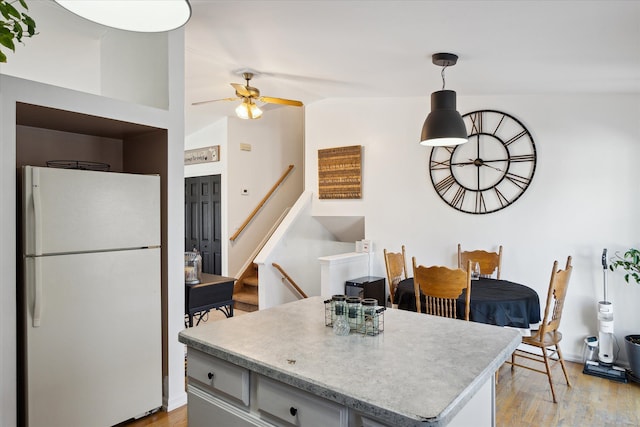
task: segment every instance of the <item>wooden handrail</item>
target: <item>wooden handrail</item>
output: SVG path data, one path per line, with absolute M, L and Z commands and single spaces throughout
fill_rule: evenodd
M 237 274 L 231 276 L 238 278 L 239 283 L 243 278 L 247 276 L 248 270 L 253 275 L 253 265 L 257 256 L 265 245 L 291 209 L 290 207 L 287 207 L 280 216 L 274 223 L 271 228 L 266 234 L 260 243 L 256 247 L 252 253 L 247 259 L 243 265 L 239 270 Z
M 295 282 L 284 270 L 280 265 L 274 262 L 272 266 L 276 268 L 283 276 L 296 290 L 303 298 L 309 298 L 306 294 Z
M 285 179 L 295 166 L 293 165 L 289 165 L 288 168 L 265 196 L 247 218 L 234 234 L 230 237 L 230 241 L 235 241 L 238 237 L 243 231 L 246 227 L 253 219 L 258 212 L 275 191 L 278 187 Z

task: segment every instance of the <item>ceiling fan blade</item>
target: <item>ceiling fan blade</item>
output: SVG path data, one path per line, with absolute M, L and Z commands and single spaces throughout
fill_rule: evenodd
M 244 85 L 235 83 L 230 83 L 232 87 L 234 87 L 238 95 L 246 97 L 250 97 L 251 95 L 250 91 Z
M 279 98 L 267 97 L 263 96 L 259 98 L 259 100 L 266 103 L 278 104 L 294 106 L 298 106 L 299 107 L 304 105 L 301 101 Z
M 212 100 L 202 101 L 192 103 L 193 106 L 198 105 L 215 102 L 222 101 L 234 101 L 242 99 L 243 98 L 237 97 L 232 97 L 230 98 L 225 98 Z

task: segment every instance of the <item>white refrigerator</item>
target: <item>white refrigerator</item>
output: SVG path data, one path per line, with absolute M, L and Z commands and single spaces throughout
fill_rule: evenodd
M 73 427 L 110 426 L 157 409 L 162 403 L 161 294 L 160 258 L 160 176 L 34 167 L 24 166 L 22 206 L 23 234 L 22 246 L 24 266 L 22 324 L 24 355 L 21 372 L 25 422 L 30 427 Z

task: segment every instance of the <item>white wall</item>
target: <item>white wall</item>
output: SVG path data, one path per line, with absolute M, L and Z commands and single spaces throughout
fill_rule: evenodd
M 126 31 L 116 31 L 112 30 L 105 33 L 101 40 L 100 48 L 101 80 L 101 95 L 124 100 L 139 104 L 152 106 L 158 108 L 167 109 L 169 102 L 169 94 L 167 89 L 168 71 L 167 33 L 133 33 Z
M 263 117 L 257 120 L 242 120 L 234 117 L 229 118 L 228 137 L 228 167 L 226 171 L 228 196 L 222 203 L 226 203 L 229 236 L 233 235 L 267 194 L 290 165 L 294 165 L 294 169 L 266 203 L 261 208 L 259 213 L 233 243 L 228 240 L 228 272 L 236 278 L 242 267 L 266 234 L 272 227 L 276 219 L 280 217 L 286 207 L 291 207 L 303 191 L 304 161 L 304 108 L 282 107 L 265 111 Z M 242 151 L 239 144 L 251 144 L 251 151 Z M 247 188 L 249 195 L 242 195 L 241 190 Z
M 214 145 L 220 145 L 220 162 L 185 166 L 185 177 L 221 174 L 221 220 L 223 249 L 221 274 L 238 277 L 243 266 L 286 207 L 291 207 L 303 190 L 303 141 L 304 113 L 302 108 L 271 108 L 258 120 L 243 120 L 233 117 L 223 119 L 186 137 L 185 149 L 199 148 Z M 292 172 L 274 194 L 263 206 L 255 218 L 233 243 L 229 239 L 291 164 L 295 165 Z M 251 151 L 240 150 L 241 143 L 251 145 Z M 249 190 L 248 195 L 241 195 L 242 188 Z
M 0 73 L 62 87 L 71 88 L 87 93 L 99 94 L 101 74 L 100 49 L 100 40 L 104 30 L 99 28 L 85 33 L 81 31 L 90 29 L 82 18 L 76 17 L 78 25 L 63 25 L 68 20 L 70 13 L 53 2 L 47 1 L 28 1 L 29 9 L 28 13 L 36 22 L 38 35 L 24 39 L 24 45 L 17 43 L 15 52 L 3 49 L 7 56 L 7 63 L 0 64 Z
M 308 296 L 314 296 L 321 295 L 321 262 L 319 258 L 325 256 L 354 251 L 354 243 L 340 242 L 316 219 L 311 216 L 311 207 L 312 193 L 308 190 L 298 199 L 271 238 L 255 258 L 255 263 L 259 265 L 260 284 L 259 289 L 259 308 L 263 309 L 299 299 L 299 295 L 292 286 L 282 279 L 283 275 L 272 266 L 274 262 L 280 265 L 284 270 Z
M 7 54 L 7 63 L 0 64 L 0 73 L 61 87 L 109 97 L 158 108 L 167 109 L 169 104 L 168 77 L 167 33 L 139 33 L 114 29 L 94 23 L 69 12 L 52 1 L 30 1 L 28 13 L 36 22 L 38 35 L 24 39 L 24 45 L 17 44 L 15 52 L 4 50 Z M 184 63 L 184 53 L 179 62 Z M 174 60 L 172 66 L 180 65 Z
M 319 200 L 314 196 L 312 215 L 362 215 L 366 217 L 365 237 L 373 241 L 374 259 L 371 274 L 385 276 L 382 248 L 398 251 L 404 243 L 409 257 L 415 256 L 421 264 L 456 265 L 456 244 L 460 243 L 467 248 L 496 249 L 501 243 L 504 247 L 502 277 L 534 287 L 544 304 L 553 260 L 563 265 L 568 255 L 572 255 L 574 268 L 563 316 L 564 350 L 568 359 L 580 359 L 584 337 L 597 332 L 597 301 L 602 298 L 603 278 L 600 256 L 603 248 L 608 248 L 610 253 L 640 244 L 640 199 L 638 194 L 640 146 L 640 95 L 557 95 L 541 96 L 458 97 L 458 109 L 462 114 L 479 109 L 497 109 L 518 117 L 533 135 L 538 153 L 537 169 L 530 187 L 514 205 L 493 214 L 471 215 L 458 212 L 444 203 L 432 188 L 428 167 L 429 149 L 417 144 L 422 124 L 429 111 L 428 98 L 340 99 L 327 100 L 308 105 L 306 111 L 305 189 L 317 193 L 317 149 L 363 144 L 363 197 L 359 200 Z M 626 285 L 620 273 L 609 273 L 609 299 L 614 303 L 616 336 L 621 349 L 625 334 L 637 333 L 640 326 L 640 285 Z M 620 357 L 623 364 L 627 357 L 622 349 Z
M 225 171 L 228 161 L 228 149 L 227 138 L 228 140 L 227 123 L 228 119 L 224 118 L 190 135 L 185 138 L 185 150 L 193 149 L 217 145 L 220 145 L 219 157 L 219 161 L 185 166 L 185 177 L 189 177 L 213 175 L 221 174 Z

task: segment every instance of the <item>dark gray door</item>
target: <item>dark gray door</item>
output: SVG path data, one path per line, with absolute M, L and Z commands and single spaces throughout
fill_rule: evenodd
M 185 251 L 190 251 L 195 248 L 200 252 L 203 262 L 203 272 L 213 274 L 221 274 L 221 212 L 220 175 L 185 178 Z

